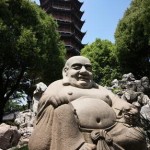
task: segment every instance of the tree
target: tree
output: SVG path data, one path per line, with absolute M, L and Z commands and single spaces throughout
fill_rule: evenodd
M 103 85 L 110 85 L 111 81 L 115 78 L 118 78 L 120 74 L 119 73 L 119 68 L 117 62 L 117 60 L 115 56 L 115 45 L 110 42 L 111 41 L 106 40 L 96 39 L 96 41 L 89 45 L 85 46 L 85 48 L 81 50 L 81 55 L 85 56 L 89 58 L 92 64 L 93 70 L 94 80 L 98 83 L 102 84 Z
M 57 25 L 53 19 L 53 18 L 46 14 L 40 7 L 33 3 L 28 0 L 1 0 L 0 3 L 0 64 L 0 84 L 1 82 L 0 91 L 0 122 L 2 121 L 3 111 L 6 104 L 12 95 L 19 87 L 21 83 L 25 83 L 30 78 L 32 79 L 37 77 L 41 78 L 49 83 L 57 79 L 61 76 L 61 72 L 60 68 L 63 66 L 65 53 L 64 47 L 60 41 L 59 35 L 56 31 Z M 56 75 L 54 77 L 52 72 L 56 72 Z M 48 77 L 44 74 L 49 74 Z M 28 73 L 28 79 L 26 74 Z
M 117 50 L 116 52 L 119 60 L 122 72 L 122 73 L 126 73 L 131 72 L 137 77 L 147 76 L 150 77 L 150 1 L 148 0 L 133 0 L 130 6 L 126 11 L 123 17 L 119 22 L 116 30 L 115 35 Z
M 18 111 L 25 111 L 23 110 L 28 109 L 26 98 L 27 95 L 26 94 L 17 92 L 16 94 L 19 96 L 15 97 L 15 99 L 13 99 L 9 98 L 12 100 L 7 101 L 6 106 L 5 104 L 4 112 L 8 113 Z

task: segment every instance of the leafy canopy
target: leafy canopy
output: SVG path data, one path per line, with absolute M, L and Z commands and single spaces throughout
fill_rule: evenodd
M 150 77 L 150 26 L 150 1 L 148 0 L 133 0 L 130 6 L 126 11 L 123 17 L 119 22 L 116 30 L 115 35 L 117 49 L 116 53 L 119 60 L 122 72 L 122 73 L 126 73 L 131 72 L 137 77 L 148 76 Z
M 0 88 L 0 99 L 1 103 L 0 108 L 0 122 L 2 115 L 2 111 L 6 103 L 9 99 L 12 94 L 19 88 L 20 84 L 26 81 L 30 81 L 27 79 L 33 79 L 38 78 L 47 84 L 61 77 L 61 70 L 64 64 L 65 50 L 64 45 L 60 41 L 59 35 L 57 31 L 57 25 L 53 18 L 45 13 L 40 7 L 33 3 L 28 0 L 1 0 L 0 3 L 0 64 L 0 81 L 1 85 Z
M 57 26 L 56 22 L 40 8 L 36 4 L 32 3 L 27 0 L 2 0 L 0 3 L 0 54 L 1 52 L 0 61 L 0 65 L 7 69 L 14 68 L 16 69 L 28 66 L 30 70 L 36 70 L 39 75 L 49 82 L 52 82 L 55 78 L 59 78 L 57 73 L 62 71 L 59 70 L 60 66 L 59 65 L 63 66 L 64 57 L 65 53 L 64 48 L 62 44 L 59 40 L 59 35 L 57 31 L 56 33 Z M 49 79 L 46 79 L 46 74 L 45 76 L 46 71 L 44 69 L 48 70 L 49 75 Z M 53 77 L 49 72 L 56 72 L 56 75 Z
M 114 78 L 119 77 L 119 73 L 118 71 L 119 69 L 117 64 L 117 60 L 114 51 L 115 53 L 115 45 L 110 42 L 111 41 L 106 40 L 96 39 L 96 41 L 89 45 L 85 46 L 85 48 L 81 50 L 81 55 L 85 56 L 89 58 L 92 64 L 93 73 L 94 77 L 94 81 L 103 85 L 109 85 Z

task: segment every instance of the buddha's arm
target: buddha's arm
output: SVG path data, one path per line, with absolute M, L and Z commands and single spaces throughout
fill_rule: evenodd
M 45 92 L 43 94 L 39 102 L 38 106 L 38 110 L 37 110 L 38 112 L 37 117 L 41 115 L 41 114 L 47 107 L 51 105 L 55 108 L 62 104 L 66 103 L 69 101 L 64 97 L 66 96 L 60 96 L 59 93 L 63 87 L 62 82 L 62 80 L 57 80 L 59 81 L 56 81 L 49 85 Z
M 136 107 L 133 105 L 122 99 L 121 99 L 116 95 L 110 91 L 103 87 L 100 87 L 102 91 L 103 90 L 108 95 L 112 102 L 112 107 L 114 110 L 118 119 L 124 118 L 124 121 L 127 121 L 127 124 L 129 119 L 130 121 L 131 123 L 132 121 L 132 119 L 134 123 L 134 116 L 139 114 L 139 113 Z M 128 118 L 125 118 L 126 117 Z

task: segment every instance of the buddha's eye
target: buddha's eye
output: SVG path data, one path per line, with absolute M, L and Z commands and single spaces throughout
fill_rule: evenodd
M 80 64 L 73 64 L 71 67 L 72 69 L 79 70 L 83 67 L 85 67 L 86 70 L 90 72 L 92 72 L 92 66 L 88 64 L 84 65 Z
M 72 68 L 76 70 L 80 70 L 82 67 L 82 65 L 73 65 Z
M 92 71 L 92 66 L 88 65 L 85 65 L 86 70 L 90 71 L 91 73 Z

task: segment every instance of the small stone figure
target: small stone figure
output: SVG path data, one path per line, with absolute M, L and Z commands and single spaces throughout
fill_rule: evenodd
M 34 92 L 33 93 L 33 111 L 36 115 L 37 112 L 37 109 L 39 101 L 43 93 L 47 88 L 47 87 L 43 82 L 39 82 L 41 83 L 36 84 L 36 88 Z
M 29 150 L 103 150 L 146 150 L 146 141 L 143 132 L 142 128 L 135 122 L 135 116 L 138 116 L 139 113 L 137 108 L 133 105 L 115 95 L 110 91 L 103 87 L 97 84 L 93 80 L 92 67 L 91 62 L 87 58 L 80 56 L 75 56 L 68 59 L 63 69 L 63 79 L 56 81 L 49 86 L 40 99 L 39 103 L 35 128 L 29 142 Z
M 138 98 L 138 96 L 142 93 L 140 92 L 136 92 L 136 86 L 135 82 L 131 81 L 132 82 L 128 82 L 125 90 L 123 93 L 122 97 L 120 98 L 124 99 L 130 103 L 132 103 L 137 102 Z
M 141 80 L 141 86 L 142 84 L 144 91 L 143 89 L 143 93 L 149 96 L 150 96 L 150 85 L 148 77 L 144 76 L 146 77 L 142 77 Z
M 134 81 L 135 79 L 133 74 L 131 73 L 127 73 L 129 74 L 125 74 L 122 76 L 122 80 L 127 81 Z
M 149 97 L 145 94 L 144 93 L 146 87 L 148 90 L 148 85 L 149 84 L 145 83 L 145 88 L 142 84 L 143 81 L 141 80 L 136 80 L 134 81 L 128 81 L 126 87 L 126 89 L 124 91 L 122 96 L 120 97 L 123 99 L 129 102 L 130 103 L 134 104 L 137 108 L 138 106 L 138 109 L 141 109 L 141 107 L 148 104 L 149 105 L 150 105 L 150 101 Z
M 112 88 L 119 88 L 119 81 L 116 79 L 115 79 L 110 83 L 112 84 Z

